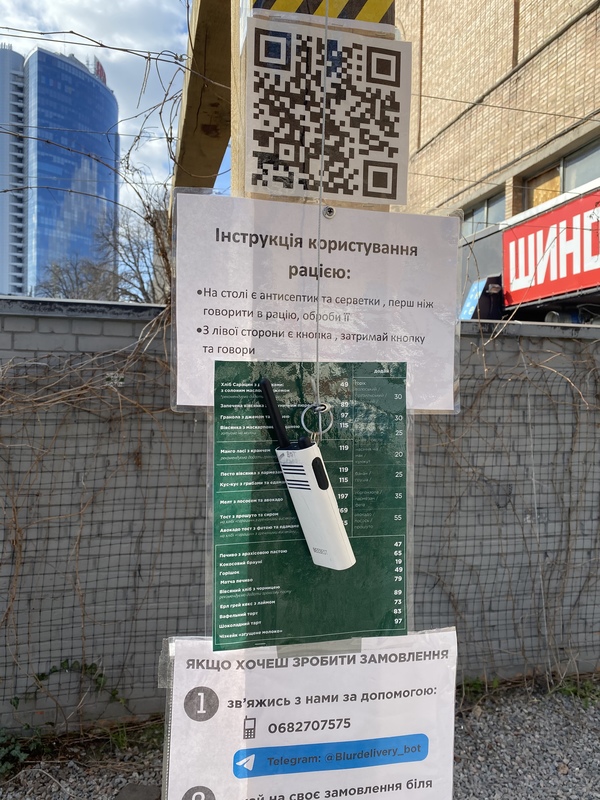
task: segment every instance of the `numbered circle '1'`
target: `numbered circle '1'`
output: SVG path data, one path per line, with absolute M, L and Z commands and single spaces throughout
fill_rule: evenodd
M 216 713 L 219 707 L 219 700 L 217 695 L 211 688 L 200 686 L 192 689 L 187 694 L 184 701 L 184 708 L 187 715 L 192 719 L 198 721 L 205 721 L 211 719 Z

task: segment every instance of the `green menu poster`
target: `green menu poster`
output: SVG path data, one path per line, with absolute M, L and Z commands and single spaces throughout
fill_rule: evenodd
M 322 414 L 323 427 L 334 421 L 320 441 L 321 454 L 356 560 L 355 566 L 339 571 L 314 565 L 276 456 L 277 443 L 258 382 L 261 377 L 269 378 L 290 439 L 295 441 L 307 431 L 317 429 L 318 414 L 306 407 L 315 403 L 316 369 L 313 362 L 216 362 L 214 405 L 214 563 L 213 644 L 215 651 L 278 644 L 294 644 L 355 637 L 399 635 L 407 633 L 406 516 L 406 365 L 402 363 L 320 363 L 318 373 L 321 402 L 329 405 L 332 414 Z

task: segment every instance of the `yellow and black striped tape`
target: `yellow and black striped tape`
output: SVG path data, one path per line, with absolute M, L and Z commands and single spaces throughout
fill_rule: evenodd
M 329 0 L 328 4 L 323 0 L 252 0 L 253 8 L 294 13 L 302 13 L 317 16 L 325 16 L 327 11 L 330 18 L 356 20 L 394 25 L 395 21 L 394 6 L 394 0 Z

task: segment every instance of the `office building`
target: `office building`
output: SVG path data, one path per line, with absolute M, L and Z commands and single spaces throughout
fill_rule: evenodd
M 409 177 L 409 210 L 427 213 L 463 209 L 465 217 L 465 233 L 471 234 L 600 177 L 600 97 L 598 80 L 600 8 L 587 0 L 534 2 L 527 0 L 505 3 L 484 1 L 444 3 L 448 13 L 442 13 L 438 3 L 426 0 L 420 3 L 396 0 L 396 19 L 404 37 L 413 43 L 413 96 Z
M 109 88 L 100 62 L 94 61 L 93 71 L 75 58 L 37 49 L 25 58 L 5 47 L 0 52 L 0 134 L 0 164 L 2 199 L 0 225 L 0 292 L 10 294 L 34 294 L 51 264 L 72 264 L 97 258 L 97 235 L 100 228 L 115 226 L 118 195 L 117 169 L 119 154 L 117 101 Z
M 483 295 L 502 291 L 506 314 L 521 320 L 596 322 L 600 292 L 597 211 L 600 174 L 600 85 L 598 79 L 600 60 L 600 7 L 596 1 L 516 0 L 512 3 L 483 0 L 452 2 L 396 0 L 396 20 L 404 38 L 413 42 L 413 94 L 407 211 L 463 215 L 462 282 L 463 297 L 477 284 Z M 492 316 L 503 312 L 499 301 Z M 478 308 L 474 315 L 491 313 Z
M 0 45 L 0 294 L 23 294 L 26 284 L 25 256 L 24 201 L 23 189 L 24 185 L 24 142 L 23 138 L 24 94 L 23 57 L 4 45 Z

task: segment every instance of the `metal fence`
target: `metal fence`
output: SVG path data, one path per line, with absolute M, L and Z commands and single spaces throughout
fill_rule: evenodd
M 461 667 L 465 674 L 507 677 L 536 672 L 559 679 L 567 673 L 596 670 L 600 656 L 600 542 L 599 517 L 600 455 L 598 451 L 599 404 L 598 367 L 577 369 L 574 361 L 568 373 L 518 359 L 510 368 L 504 363 L 484 375 L 464 377 L 461 383 L 462 411 L 455 419 L 431 418 L 417 427 L 416 548 L 417 602 L 423 602 L 424 626 L 446 623 L 456 625 L 461 642 Z
M 152 346 L 93 356 L 67 353 L 9 359 L 2 368 L 0 399 L 0 486 L 5 523 L 0 560 L 0 727 L 55 725 L 62 731 L 85 720 L 162 711 L 164 697 L 157 688 L 158 659 L 163 636 L 205 634 L 209 629 L 206 601 L 207 563 L 206 507 L 207 419 L 204 411 L 176 414 L 170 410 L 168 360 L 160 337 Z M 414 604 L 416 629 L 457 625 L 461 675 L 504 677 L 535 672 L 550 676 L 597 669 L 600 649 L 600 573 L 599 498 L 600 458 L 596 444 L 600 412 L 596 341 L 521 335 L 509 331 L 489 336 L 469 326 L 462 338 L 461 413 L 455 416 L 418 416 L 413 427 L 415 449 Z
M 125 354 L 16 359 L 4 367 L 0 429 L 1 489 L 5 525 L 0 565 L 1 618 L 0 683 L 2 722 L 7 727 L 12 719 L 32 725 L 50 722 L 64 727 L 91 713 L 104 716 L 162 710 L 163 699 L 157 691 L 157 662 L 163 636 L 205 633 L 205 535 L 206 431 L 204 414 L 174 414 L 169 407 L 169 376 L 164 353 Z

